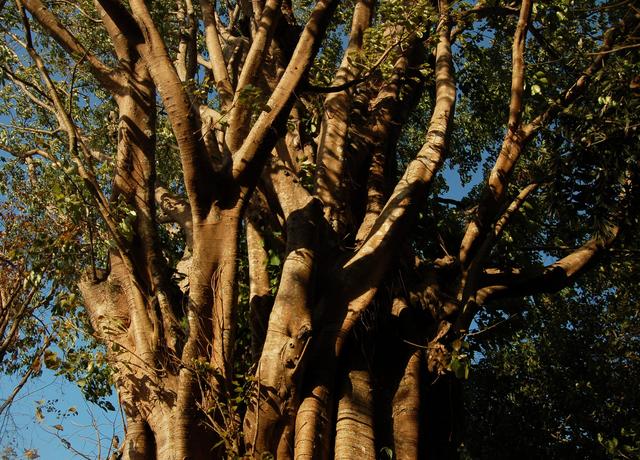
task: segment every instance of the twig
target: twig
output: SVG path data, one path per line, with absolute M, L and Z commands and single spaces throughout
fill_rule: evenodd
M 465 337 L 472 337 L 480 335 L 485 333 L 493 329 L 510 320 L 516 316 L 520 315 L 520 312 L 510 315 L 509 317 L 495 323 L 481 330 L 474 332 L 465 334 Z
M 613 49 L 595 52 L 587 53 L 589 55 L 600 55 L 604 54 L 613 53 L 621 50 L 633 48 L 640 47 L 640 43 L 636 43 L 636 44 L 627 45 L 618 47 Z

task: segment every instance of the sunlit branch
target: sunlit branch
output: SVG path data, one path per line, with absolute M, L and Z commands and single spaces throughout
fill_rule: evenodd
M 324 113 L 320 129 L 317 154 L 317 167 L 315 189 L 317 195 L 323 203 L 325 217 L 336 232 L 341 237 L 348 229 L 351 212 L 345 204 L 348 191 L 348 185 L 347 176 L 350 172 L 347 167 L 346 159 L 350 109 L 352 105 L 352 93 L 344 91 L 326 95 L 324 102 Z M 357 72 L 352 63 L 355 53 L 359 52 L 362 46 L 364 32 L 369 26 L 371 20 L 372 4 L 368 1 L 358 1 L 354 9 L 349 40 L 348 44 L 333 82 L 339 83 L 353 77 Z
M 86 57 L 86 61 L 90 66 L 92 72 L 98 81 L 108 89 L 113 90 L 119 86 L 119 78 L 118 73 L 102 62 L 92 53 L 66 28 L 62 25 L 57 17 L 39 0 L 25 0 L 21 2 L 48 33 L 70 54 L 76 58 Z
M 344 275 L 358 279 L 366 270 L 369 288 L 363 291 L 358 282 L 353 282 L 360 293 L 350 300 L 348 312 L 342 324 L 336 344 L 336 355 L 339 353 L 346 335 L 375 295 L 377 283 L 385 272 L 390 259 L 406 224 L 415 211 L 417 204 L 417 197 L 433 179 L 443 162 L 446 149 L 450 122 L 453 117 L 456 90 L 450 40 L 450 17 L 448 1 L 440 1 L 440 19 L 437 29 L 439 39 L 436 50 L 436 70 L 435 74 L 436 100 L 426 137 L 426 141 L 415 159 L 410 162 L 365 241 L 355 254 L 343 267 Z
M 281 0 L 267 0 L 261 14 L 257 31 L 253 37 L 238 78 L 229 115 L 229 129 L 225 139 L 230 151 L 234 153 L 241 147 L 249 127 L 250 116 L 249 115 L 250 109 L 244 101 L 245 97 L 245 91 L 259 79 L 259 70 L 265 59 L 281 13 Z
M 233 95 L 233 90 L 227 69 L 227 64 L 225 60 L 215 19 L 215 11 L 209 0 L 200 0 L 204 24 L 205 43 L 208 51 L 209 59 L 206 61 L 213 73 L 215 83 L 222 100 L 223 108 L 227 109 L 228 104 L 231 102 Z
M 268 111 L 262 111 L 241 147 L 235 154 L 233 160 L 233 178 L 239 178 L 256 159 L 258 153 L 266 154 L 270 149 L 261 148 L 266 136 L 276 119 L 284 109 L 303 75 L 311 64 L 334 9 L 336 5 L 336 0 L 319 0 L 311 14 L 310 18 L 306 25 L 290 60 L 280 80 L 266 104 Z
M 201 220 L 206 219 L 214 198 L 213 170 L 204 148 L 197 135 L 200 129 L 198 115 L 192 107 L 188 96 L 169 57 L 167 48 L 144 2 L 140 0 L 130 2 L 133 14 L 140 27 L 145 38 L 145 43 L 137 47 L 145 60 L 150 73 L 163 101 L 179 147 L 186 190 L 191 203 L 194 219 Z
M 464 268 L 472 263 L 472 259 L 475 257 L 474 249 L 490 222 L 494 217 L 500 204 L 504 197 L 509 178 L 521 153 L 524 142 L 520 129 L 523 104 L 522 100 L 524 88 L 524 58 L 527 30 L 530 19 L 532 4 L 532 0 L 523 0 L 512 46 L 512 66 L 511 93 L 507 131 L 498 157 L 491 171 L 483 200 L 478 209 L 477 216 L 469 223 L 460 247 L 460 262 Z
M 178 12 L 177 10 L 178 21 L 181 26 L 182 31 L 178 45 L 175 67 L 181 81 L 185 82 L 195 76 L 197 57 L 197 21 L 193 5 L 191 0 L 178 0 Z

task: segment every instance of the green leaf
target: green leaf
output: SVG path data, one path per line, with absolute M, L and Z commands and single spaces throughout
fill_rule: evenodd
M 107 401 L 103 401 L 101 404 L 101 407 L 106 410 L 109 411 L 115 411 L 115 408 L 111 402 Z
M 380 458 L 385 459 L 392 460 L 394 457 L 393 450 L 389 447 L 382 447 L 380 450 Z
M 61 362 L 57 355 L 54 351 L 48 350 L 46 350 L 44 354 L 44 362 L 47 369 L 53 370 L 57 370 L 60 366 Z
M 280 266 L 281 261 L 279 257 L 276 253 L 274 253 L 270 256 L 269 261 L 269 265 L 274 266 Z

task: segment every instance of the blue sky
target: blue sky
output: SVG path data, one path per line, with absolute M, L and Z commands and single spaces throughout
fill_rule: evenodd
M 0 416 L 0 452 L 8 446 L 13 446 L 19 458 L 24 458 L 24 449 L 36 449 L 41 459 L 56 460 L 84 458 L 74 453 L 54 434 L 58 432 L 73 448 L 91 459 L 105 459 L 114 433 L 122 440 L 122 422 L 119 411 L 108 412 L 93 404 L 86 402 L 79 388 L 73 383 L 45 369 L 41 377 L 32 380 L 23 388 L 10 408 Z M 0 376 L 0 400 L 15 386 L 16 380 L 7 376 Z M 40 423 L 36 421 L 36 410 L 41 400 L 45 402 L 42 411 L 44 418 Z M 47 402 L 53 402 L 53 406 L 60 413 L 47 411 Z M 110 400 L 117 408 L 117 400 L 115 394 Z M 60 424 L 64 429 L 60 432 L 53 427 Z M 98 439 L 101 445 L 100 452 L 98 448 Z

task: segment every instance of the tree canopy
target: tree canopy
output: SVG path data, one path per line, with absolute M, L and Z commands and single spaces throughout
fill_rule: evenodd
M 79 385 L 88 399 L 112 410 L 105 398 L 115 386 L 126 421 L 126 437 L 116 449 L 126 459 L 213 458 L 272 455 L 278 458 L 428 458 L 542 456 L 637 456 L 637 391 L 628 390 L 638 373 L 637 323 L 638 137 L 640 122 L 640 12 L 632 1 L 568 0 L 479 1 L 323 0 L 210 1 L 20 0 L 0 3 L 0 206 L 0 371 L 29 379 L 45 366 Z

